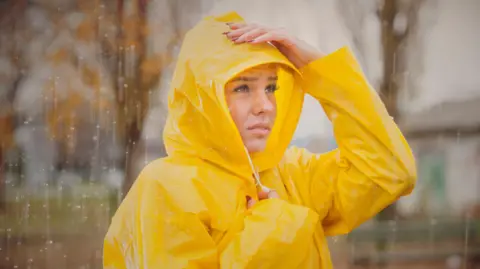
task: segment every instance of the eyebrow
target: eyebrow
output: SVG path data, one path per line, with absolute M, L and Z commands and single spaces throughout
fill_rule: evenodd
M 248 77 L 242 76 L 244 77 L 238 77 L 231 80 L 230 82 L 241 81 L 249 82 L 253 81 L 257 81 L 258 79 L 258 77 Z M 267 78 L 269 79 L 267 80 L 272 81 L 276 81 L 278 80 L 278 76 L 271 76 Z

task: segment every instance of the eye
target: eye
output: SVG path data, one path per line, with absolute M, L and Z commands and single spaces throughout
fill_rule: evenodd
M 272 85 L 268 85 L 265 90 L 268 93 L 273 93 L 279 89 L 279 87 L 275 84 L 270 84 Z
M 234 92 L 249 92 L 250 89 L 249 89 L 248 85 L 244 85 L 246 84 L 242 85 L 233 89 Z

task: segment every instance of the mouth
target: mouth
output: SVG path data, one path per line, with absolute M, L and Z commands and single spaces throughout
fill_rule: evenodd
M 271 129 L 269 125 L 265 124 L 254 124 L 256 125 L 249 126 L 247 129 L 250 133 L 256 136 L 267 136 L 271 131 Z

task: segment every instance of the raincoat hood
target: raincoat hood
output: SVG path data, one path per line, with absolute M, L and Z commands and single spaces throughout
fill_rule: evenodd
M 232 12 L 216 17 L 211 16 L 205 18 L 186 34 L 178 59 L 169 94 L 168 115 L 164 133 L 164 143 L 169 156 L 197 157 L 240 176 L 252 178 L 252 162 L 256 173 L 275 167 L 279 163 L 291 140 L 297 125 L 301 110 L 304 94 L 300 88 L 300 72 L 272 44 L 235 44 L 222 34 L 230 29 L 225 22 L 244 22 L 238 14 Z M 249 68 L 266 63 L 279 63 L 278 83 L 280 90 L 276 91 L 277 107 L 277 117 L 264 151 L 253 155 L 249 158 L 238 131 L 230 115 L 224 93 L 224 85 L 236 75 Z

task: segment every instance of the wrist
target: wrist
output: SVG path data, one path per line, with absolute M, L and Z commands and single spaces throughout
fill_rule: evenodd
M 300 62 L 299 66 L 297 67 L 301 68 L 316 60 L 321 58 L 325 56 L 325 54 L 310 45 L 302 40 L 296 39 L 291 48 L 292 52 L 296 55 Z

